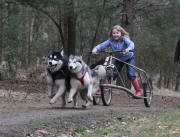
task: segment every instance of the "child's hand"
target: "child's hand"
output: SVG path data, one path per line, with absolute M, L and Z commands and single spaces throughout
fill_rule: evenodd
M 92 52 L 92 54 L 97 54 L 97 49 L 93 49 Z
M 128 47 L 126 50 L 125 48 L 125 53 L 129 53 L 130 49 Z

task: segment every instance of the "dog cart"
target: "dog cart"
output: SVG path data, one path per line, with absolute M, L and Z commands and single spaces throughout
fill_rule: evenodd
M 95 95 L 93 98 L 93 104 L 95 105 L 99 104 L 101 99 L 102 99 L 103 105 L 105 106 L 109 106 L 111 103 L 112 97 L 112 93 L 113 89 L 117 89 L 121 91 L 123 91 L 127 93 L 129 97 L 131 97 L 135 99 L 144 99 L 144 103 L 146 107 L 150 107 L 152 102 L 153 92 L 152 83 L 150 78 L 144 70 L 137 67 L 121 60 L 113 56 L 114 53 L 121 52 L 121 53 L 125 51 L 120 50 L 122 51 L 110 51 L 112 52 L 106 51 L 101 51 L 101 53 L 107 53 L 108 55 L 105 60 L 104 66 L 106 67 L 106 78 L 102 80 L 101 81 L 100 87 L 101 91 L 101 94 Z M 127 88 L 123 79 L 120 73 L 117 69 L 118 75 L 118 79 L 119 79 L 121 84 L 119 85 L 114 84 L 112 83 L 113 77 L 113 72 L 115 65 L 114 67 L 113 61 L 115 60 L 119 61 L 134 68 L 135 72 L 137 75 L 142 92 L 143 90 L 143 95 L 141 96 L 136 96 L 131 89 Z M 132 52 L 134 51 L 129 51 Z

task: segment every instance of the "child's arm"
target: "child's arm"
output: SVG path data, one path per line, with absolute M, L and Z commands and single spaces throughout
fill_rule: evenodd
M 103 43 L 101 43 L 95 47 L 93 48 L 92 52 L 95 53 L 98 51 L 100 51 L 106 48 L 110 45 L 110 40 L 108 40 L 104 41 Z
M 127 49 L 126 47 L 125 52 L 127 53 L 130 51 L 128 50 L 133 50 L 134 48 L 134 42 L 129 39 L 130 38 L 125 37 L 124 40 L 127 45 Z

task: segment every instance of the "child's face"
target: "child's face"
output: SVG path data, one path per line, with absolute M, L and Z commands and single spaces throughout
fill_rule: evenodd
M 112 32 L 112 36 L 114 40 L 119 40 L 121 36 L 121 32 L 116 29 L 113 29 Z

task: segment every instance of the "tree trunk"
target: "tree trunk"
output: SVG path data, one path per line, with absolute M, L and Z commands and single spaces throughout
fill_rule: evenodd
M 1 64 L 2 60 L 3 55 L 2 57 L 3 51 L 3 32 L 2 34 L 3 30 L 3 23 L 2 18 L 3 20 L 2 13 L 1 11 L 0 14 L 0 62 Z
M 135 18 L 134 19 L 135 15 L 135 4 L 136 0 L 123 0 L 123 7 L 121 24 L 124 29 L 131 34 L 132 37 L 133 34 L 133 22 Z M 122 74 L 124 75 L 123 77 L 125 81 L 127 88 L 131 88 L 131 81 L 129 80 L 125 71 L 125 68 L 122 69 Z
M 161 88 L 162 86 L 162 73 L 160 69 L 159 77 L 157 85 L 158 88 Z
M 94 36 L 91 44 L 90 51 L 92 51 L 92 50 L 95 45 L 96 40 L 98 32 L 100 27 L 100 23 L 103 22 L 104 14 L 101 14 L 98 19 L 96 28 Z M 92 53 L 90 53 L 87 60 L 87 64 L 90 64 L 91 54 Z M 103 10 L 104 10 L 106 2 L 106 0 L 104 0 L 103 3 Z
M 163 75 L 164 80 L 163 81 L 164 85 L 163 83 L 163 87 L 166 87 L 167 80 L 167 76 L 165 76 Z
M 0 11 L 0 64 L 1 64 L 3 56 L 3 32 L 2 34 L 3 30 L 3 20 L 2 11 Z M 2 76 L 0 72 L 0 80 L 2 80 Z
M 62 42 L 62 40 L 64 44 L 64 40 L 61 39 L 61 33 L 60 32 L 56 35 L 58 35 L 57 38 L 58 43 L 58 47 L 60 50 L 61 48 L 62 50 L 63 44 L 62 47 L 60 46 Z M 62 23 L 61 16 L 61 9 L 57 9 L 59 10 L 59 16 L 58 14 L 59 18 L 59 26 L 61 26 L 61 21 Z
M 76 29 L 75 31 L 76 25 L 76 16 L 74 10 L 74 1 L 72 0 L 65 0 L 64 13 L 65 11 L 64 20 L 64 44 L 63 48 L 65 52 L 65 54 L 69 56 L 71 54 L 75 54 L 75 46 L 76 40 L 75 42 L 76 36 Z
M 122 23 L 121 21 L 122 26 L 125 30 L 131 34 L 132 35 L 130 35 L 132 39 L 133 34 L 133 24 L 135 17 L 135 8 L 136 0 L 123 0 L 123 9 L 122 14 L 123 12 L 122 17 Z
M 167 77 L 166 88 L 171 88 L 169 87 L 170 85 L 170 77 Z
M 178 91 L 179 87 L 178 89 L 179 85 L 179 79 L 180 75 L 178 74 L 177 73 L 176 80 L 175 91 Z
M 29 23 L 29 41 L 28 46 L 27 50 L 28 48 L 27 55 L 28 55 L 27 58 L 27 65 L 30 65 L 31 61 L 30 63 L 31 58 L 31 54 L 33 39 L 33 30 L 34 22 L 35 18 L 33 17 L 31 21 Z

